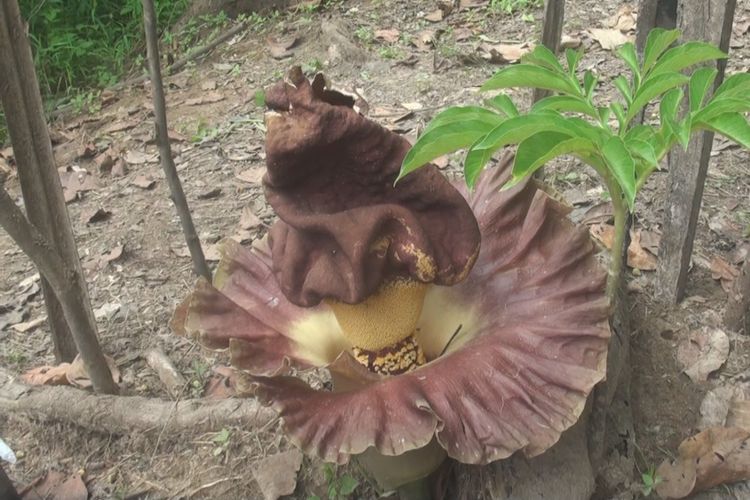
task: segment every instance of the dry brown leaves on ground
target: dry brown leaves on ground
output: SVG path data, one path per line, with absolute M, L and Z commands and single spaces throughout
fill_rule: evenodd
M 32 369 L 19 376 L 23 382 L 30 385 L 70 385 L 82 388 L 88 388 L 93 386 L 79 354 L 71 363 L 64 363 L 54 366 L 43 366 Z M 113 358 L 104 355 L 115 382 L 120 381 L 120 373 Z

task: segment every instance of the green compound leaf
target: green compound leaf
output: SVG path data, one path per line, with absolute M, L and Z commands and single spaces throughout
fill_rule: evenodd
M 475 106 L 459 106 L 455 107 L 451 107 L 441 112 L 432 119 L 425 130 L 425 133 L 432 129 L 449 124 L 456 123 L 460 123 L 466 121 L 476 121 L 485 123 L 490 126 L 493 127 L 502 122 L 504 118 L 496 113 L 483 107 Z
M 599 117 L 596 110 L 587 100 L 578 97 L 561 95 L 556 95 L 544 98 L 535 103 L 531 109 L 532 113 L 544 110 L 552 110 L 560 112 L 571 112 L 584 114 L 595 118 Z
M 682 88 L 676 88 L 667 92 L 662 99 L 660 106 L 660 117 L 663 129 L 664 128 L 679 139 L 681 143 L 683 136 L 680 130 L 680 126 L 677 119 L 677 114 L 679 110 L 681 101 L 684 94 Z M 687 144 L 681 144 L 686 148 Z
M 575 50 L 568 48 L 565 52 L 566 59 L 568 68 L 568 72 L 571 76 L 575 75 L 576 70 L 579 62 L 583 55 L 583 50 Z
M 556 57 L 548 48 L 543 45 L 537 45 L 533 51 L 522 56 L 521 60 L 523 63 L 527 63 L 545 68 L 566 77 L 566 72 L 560 64 Z
M 710 101 L 708 105 L 694 114 L 693 119 L 694 121 L 703 122 L 709 121 L 715 117 L 724 114 L 733 112 L 742 113 L 750 111 L 750 99 L 747 98 L 743 99 L 732 97 L 721 97 L 721 98 Z
M 619 56 L 623 59 L 630 69 L 632 73 L 636 78 L 638 82 L 640 79 L 640 71 L 638 61 L 634 44 L 629 42 L 619 48 L 617 52 L 618 52 Z
M 656 63 L 649 75 L 649 79 L 661 74 L 680 71 L 690 66 L 707 61 L 727 58 L 727 54 L 709 43 L 693 41 L 669 49 Z
M 517 108 L 509 96 L 505 94 L 500 94 L 485 101 L 486 104 L 506 115 L 508 117 L 514 117 L 520 115 Z
M 704 67 L 695 71 L 690 78 L 689 87 L 689 99 L 690 111 L 694 112 L 700 109 L 710 88 L 715 80 L 718 71 L 716 68 Z
M 689 78 L 680 73 L 673 72 L 669 73 L 664 73 L 654 77 L 650 78 L 641 86 L 633 97 L 633 101 L 627 112 L 626 118 L 628 122 L 633 118 L 651 101 L 662 94 L 672 89 L 683 85 L 689 81 Z
M 344 496 L 348 496 L 354 493 L 354 492 L 359 485 L 359 482 L 350 475 L 345 475 L 341 478 L 340 483 L 339 494 Z
M 719 87 L 714 94 L 714 98 L 723 97 L 742 97 L 746 98 L 750 93 L 750 73 L 745 72 L 732 75 L 726 79 Z
M 626 146 L 623 140 L 617 136 L 612 136 L 604 145 L 601 150 L 603 156 L 606 161 L 611 172 L 614 176 L 622 190 L 624 194 L 629 207 L 631 211 L 635 200 L 636 188 L 635 163 Z
M 556 91 L 566 94 L 578 95 L 578 90 L 575 84 L 569 79 L 548 69 L 528 64 L 519 64 L 514 66 L 510 66 L 499 71 L 486 82 L 480 89 L 483 91 L 517 87 L 523 87 L 538 88 Z
M 734 112 L 732 113 L 726 113 L 713 118 L 706 122 L 695 123 L 698 128 L 705 128 L 711 130 L 724 136 L 746 148 L 750 148 L 750 125 L 742 114 Z
M 673 43 L 678 40 L 681 35 L 680 30 L 665 30 L 661 28 L 656 28 L 649 32 L 644 50 L 644 54 L 642 74 L 646 75 L 659 58 L 669 47 Z
M 529 137 L 519 144 L 513 167 L 513 179 L 522 179 L 532 174 L 550 160 L 562 155 L 580 153 L 591 153 L 596 151 L 595 145 L 587 139 L 557 132 L 540 132 Z

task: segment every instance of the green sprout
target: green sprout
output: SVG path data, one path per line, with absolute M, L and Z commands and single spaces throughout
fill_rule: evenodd
M 359 485 L 359 483 L 353 476 L 346 474 L 338 477 L 333 465 L 326 463 L 324 466 L 324 472 L 327 485 L 327 494 L 328 500 L 343 500 L 350 497 Z M 308 500 L 322 500 L 320 496 L 315 495 L 309 497 Z
M 483 92 L 517 87 L 549 90 L 554 94 L 535 103 L 528 112 L 520 112 L 509 96 L 502 92 L 486 101 L 486 106 L 463 106 L 447 108 L 435 117 L 404 159 L 398 179 L 442 155 L 462 149 L 468 149 L 464 162 L 464 174 L 468 187 L 473 187 L 479 175 L 495 153 L 505 146 L 518 146 L 507 188 L 517 184 L 557 156 L 571 155 L 593 168 L 601 178 L 613 203 L 615 223 L 615 238 L 609 272 L 607 295 L 612 300 L 620 282 L 627 217 L 633 210 L 637 193 L 675 144 L 686 148 L 693 133 L 709 129 L 750 149 L 750 127 L 744 115 L 750 108 L 750 73 L 730 75 L 709 97 L 718 73 L 715 67 L 702 66 L 686 76 L 682 71 L 699 63 L 727 58 L 726 54 L 710 44 L 693 42 L 674 45 L 682 34 L 676 30 L 653 29 L 649 34 L 642 59 L 638 57 L 633 43 L 624 44 L 617 53 L 630 71 L 629 78 L 618 76 L 612 81 L 620 98 L 606 106 L 597 105 L 594 96 L 598 78 L 587 70 L 580 79 L 576 71 L 583 52 L 566 50 L 566 68 L 545 46 L 538 46 L 517 65 L 501 69 L 480 88 Z M 638 119 L 651 102 L 658 102 L 659 124 L 641 124 Z

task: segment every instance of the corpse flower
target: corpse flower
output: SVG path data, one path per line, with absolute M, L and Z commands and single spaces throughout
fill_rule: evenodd
M 510 177 L 510 160 L 486 172 L 471 195 L 451 185 L 433 165 L 421 169 L 394 185 L 402 161 L 410 146 L 406 140 L 359 115 L 349 97 L 328 89 L 322 75 L 310 82 L 296 69 L 268 92 L 266 198 L 280 218 L 265 239 L 248 248 L 228 240 L 212 284 L 202 280 L 174 314 L 173 329 L 212 348 L 228 348 L 233 366 L 246 372 L 257 385 L 257 395 L 277 409 L 293 444 L 327 462 L 344 463 L 356 455 L 386 490 L 425 478 L 447 456 L 464 463 L 485 464 L 519 452 L 533 457 L 551 447 L 580 416 L 590 390 L 604 377 L 609 334 L 605 281 L 586 231 L 573 226 L 565 217 L 567 211 L 528 181 L 503 192 L 499 190 Z M 326 367 L 332 375 L 333 391 L 314 389 L 296 375 L 312 367 Z

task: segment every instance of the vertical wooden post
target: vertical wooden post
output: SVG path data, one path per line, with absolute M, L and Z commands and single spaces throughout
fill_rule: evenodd
M 729 329 L 736 331 L 744 330 L 744 335 L 750 335 L 750 256 L 742 266 L 740 276 L 736 279 L 731 293 L 730 294 L 725 312 L 724 319 L 725 326 Z
M 648 34 L 652 28 L 659 27 L 669 29 L 674 29 L 676 25 L 677 8 L 678 0 L 640 0 L 638 7 L 638 14 L 636 26 L 636 48 L 639 53 L 643 52 Z
M 545 0 L 545 8 L 542 29 L 542 36 L 541 43 L 555 54 L 559 52 L 561 41 L 563 22 L 564 24 L 564 14 L 565 0 Z M 549 91 L 542 89 L 534 89 L 533 98 L 534 103 L 551 94 Z
M 663 233 L 660 246 L 657 273 L 657 292 L 668 301 L 678 302 L 684 295 L 687 276 L 713 139 L 713 132 L 705 132 L 694 136 L 685 152 L 679 145 L 669 154 L 669 190 L 666 197 L 664 212 Z M 683 40 L 702 40 L 719 46 L 722 51 L 728 51 L 734 15 L 737 0 L 680 0 L 678 7 L 677 25 L 683 31 Z M 715 85 L 722 82 L 726 61 L 722 59 L 717 65 L 719 72 Z

